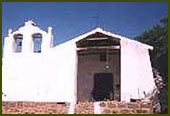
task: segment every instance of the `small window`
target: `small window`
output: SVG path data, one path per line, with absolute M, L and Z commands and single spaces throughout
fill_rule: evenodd
M 42 35 L 40 34 L 34 34 L 33 37 L 34 48 L 32 49 L 34 49 L 34 53 L 41 53 L 41 49 L 42 39 Z
M 100 61 L 102 62 L 106 62 L 107 61 L 107 57 L 106 52 L 102 52 L 104 53 L 100 53 Z
M 14 47 L 14 51 L 17 52 L 22 52 L 22 45 L 23 35 L 21 34 L 16 34 L 18 35 L 14 35 L 15 42 Z

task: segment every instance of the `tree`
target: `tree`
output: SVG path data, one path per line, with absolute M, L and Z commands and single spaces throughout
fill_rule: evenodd
M 167 113 L 168 111 L 168 93 L 167 95 L 168 89 L 168 17 L 164 17 L 166 18 L 161 19 L 158 24 L 157 24 L 150 29 L 146 31 L 139 36 L 136 37 L 137 40 L 143 43 L 145 43 L 153 46 L 154 47 L 153 51 L 150 52 L 152 64 L 153 68 L 157 69 L 160 73 L 160 74 L 163 78 L 163 82 L 165 85 L 161 91 L 160 92 L 159 96 L 161 104 L 161 109 L 162 113 Z

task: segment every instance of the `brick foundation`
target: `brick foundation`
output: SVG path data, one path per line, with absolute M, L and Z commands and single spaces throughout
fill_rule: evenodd
M 67 114 L 69 109 L 70 104 L 49 103 L 45 102 L 3 102 L 2 105 L 2 114 Z M 127 103 L 115 101 L 103 101 L 99 104 L 102 115 L 103 114 L 153 114 L 153 110 L 152 105 L 150 102 L 135 102 Z M 75 105 L 74 114 L 94 114 L 94 103 L 92 102 L 79 102 L 79 103 Z
M 102 112 L 102 114 L 153 114 L 153 110 L 152 106 L 150 102 L 134 102 L 134 103 L 132 102 L 128 103 L 113 101 L 104 101 L 100 103 L 101 108 Z
M 46 103 L 42 102 L 44 103 L 36 102 L 3 102 L 2 105 L 2 114 L 67 114 L 68 109 L 68 105 L 70 104 L 64 104 L 50 103 Z
M 94 109 L 93 102 L 78 102 L 80 103 L 76 104 L 75 110 L 75 114 L 94 114 Z

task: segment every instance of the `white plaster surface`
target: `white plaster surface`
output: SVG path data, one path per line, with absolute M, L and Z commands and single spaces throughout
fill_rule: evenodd
M 148 51 L 148 49 L 142 47 L 137 44 L 127 41 L 122 40 L 121 43 L 121 100 L 124 101 L 128 101 L 131 99 L 129 98 L 138 99 L 144 98 L 144 92 L 147 93 L 152 91 L 155 86 L 153 78 L 153 76 L 150 59 Z
M 48 32 L 42 30 L 36 26 L 35 26 L 33 22 L 27 21 L 24 26 L 13 32 L 10 30 L 8 35 L 5 39 L 4 52 L 2 70 L 2 92 L 7 95 L 2 97 L 3 101 L 31 101 L 64 102 L 75 102 L 77 99 L 77 61 L 76 42 L 94 33 L 99 32 L 107 35 L 121 39 L 121 100 L 129 100 L 130 97 L 139 98 L 143 97 L 143 91 L 148 92 L 152 90 L 154 86 L 153 76 L 152 73 L 150 60 L 148 52 L 148 49 L 153 49 L 152 47 L 121 36 L 104 31 L 102 29 L 98 28 L 80 36 L 76 38 L 66 42 L 55 47 L 52 46 L 53 38 L 52 32 L 52 28 L 48 28 Z M 41 33 L 43 37 L 42 46 L 42 53 L 34 53 L 33 50 L 32 33 Z M 14 40 L 13 35 L 19 33 L 23 34 L 23 49 L 22 53 L 14 53 L 12 48 Z
M 102 111 L 100 106 L 100 102 L 94 102 L 94 114 L 102 114 Z
M 76 103 L 72 102 L 71 104 L 70 102 L 69 111 L 68 109 L 68 114 L 74 114 L 75 110 L 75 107 Z

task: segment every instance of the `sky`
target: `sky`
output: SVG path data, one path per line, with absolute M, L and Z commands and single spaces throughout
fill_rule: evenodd
M 2 2 L 2 37 L 6 36 L 9 28 L 16 30 L 18 27 L 23 26 L 25 21 L 30 20 L 35 21 L 38 26 L 47 31 L 48 26 L 52 26 L 55 40 L 55 44 L 59 44 L 66 41 L 74 38 L 79 35 L 89 31 L 97 27 L 100 27 L 107 31 L 122 35 L 133 39 L 135 37 L 159 22 L 160 19 L 168 16 L 168 2 Z

